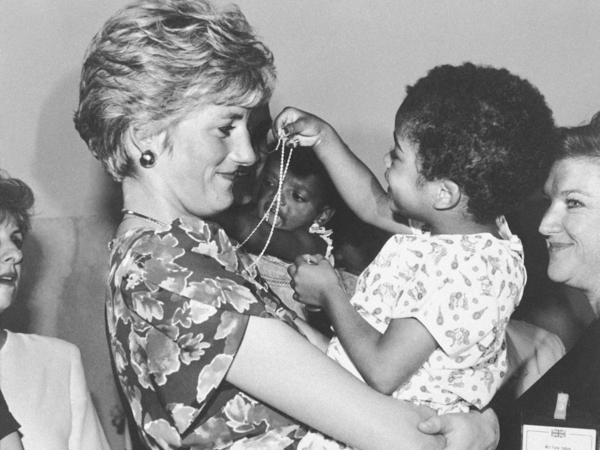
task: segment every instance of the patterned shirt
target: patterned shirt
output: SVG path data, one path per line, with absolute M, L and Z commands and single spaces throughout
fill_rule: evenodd
M 249 318 L 255 316 L 279 319 L 295 328 L 289 312 L 269 290 L 255 271 L 249 269 L 219 225 L 192 218 L 180 218 L 162 230 L 132 229 L 115 239 L 111 245 L 111 266 L 106 308 L 109 343 L 114 359 L 117 375 L 143 439 L 149 449 L 172 449 L 193 445 L 203 449 L 247 449 L 252 448 L 295 449 L 299 440 L 305 433 L 303 426 L 254 399 L 227 382 L 225 378 L 243 338 Z
M 351 302 L 364 319 L 380 332 L 384 333 L 392 318 L 417 318 L 437 341 L 438 347 L 408 382 L 396 390 L 394 397 L 426 405 L 441 412 L 467 411 L 471 406 L 482 408 L 491 400 L 507 371 L 506 360 L 505 329 L 510 316 L 520 301 L 526 278 L 520 241 L 514 236 L 506 240 L 498 239 L 487 233 L 468 235 L 395 235 L 386 244 L 376 258 L 359 277 L 356 292 Z M 327 353 L 344 367 L 360 377 L 337 339 L 333 338 Z

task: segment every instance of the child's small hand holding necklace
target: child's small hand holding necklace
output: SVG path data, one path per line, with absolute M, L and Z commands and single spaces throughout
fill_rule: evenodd
M 294 299 L 301 302 L 310 307 L 322 308 L 328 300 L 328 293 L 338 288 L 343 289 L 340 284 L 337 274 L 329 262 L 321 255 L 303 255 L 297 258 L 294 264 L 289 266 L 288 272 L 292 278 L 291 286 L 295 289 Z

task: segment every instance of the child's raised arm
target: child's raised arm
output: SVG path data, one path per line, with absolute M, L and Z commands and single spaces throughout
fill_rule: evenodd
M 353 153 L 342 140 L 333 127 L 321 119 L 308 113 L 288 106 L 274 120 L 274 132 L 277 136 L 282 133 L 294 142 L 304 146 L 312 146 L 325 167 L 343 199 L 358 216 L 364 221 L 389 232 L 406 234 L 410 233 L 410 228 L 404 223 L 397 221 L 394 217 L 388 205 L 388 195 L 370 169 Z

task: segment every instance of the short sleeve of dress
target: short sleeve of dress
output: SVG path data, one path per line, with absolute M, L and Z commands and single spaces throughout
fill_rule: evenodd
M 240 393 L 226 382 L 225 378 L 240 345 L 250 316 L 277 317 L 291 324 L 291 320 L 276 299 L 246 272 L 244 266 L 223 230 L 215 224 L 189 219 L 178 219 L 168 230 L 156 233 L 149 231 L 121 247 L 124 251 L 114 250 L 111 277 L 112 299 L 108 304 L 107 315 L 115 360 L 120 379 L 137 420 L 151 435 L 182 434 L 211 417 Z M 179 436 L 173 436 L 169 443 L 178 443 Z
M 20 427 L 19 423 L 17 422 L 10 412 L 7 404 L 3 395 L 0 390 L 0 440 L 12 433 L 18 430 Z

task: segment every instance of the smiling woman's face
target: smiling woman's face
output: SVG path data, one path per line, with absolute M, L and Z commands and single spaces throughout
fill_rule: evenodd
M 8 216 L 0 224 L 0 313 L 7 309 L 14 301 L 19 283 L 21 271 L 23 255 L 21 250 L 23 239 L 23 234 L 12 218 Z
M 600 298 L 600 160 L 585 157 L 560 160 L 555 163 L 545 184 L 544 192 L 550 203 L 539 227 L 540 233 L 545 236 L 548 245 L 549 259 L 548 276 L 554 281 L 585 291 L 589 299 Z
M 162 197 L 180 215 L 191 215 L 203 218 L 210 217 L 228 208 L 233 202 L 233 183 L 241 167 L 253 164 L 256 160 L 256 155 L 251 145 L 250 136 L 247 126 L 249 109 L 239 106 L 217 105 L 212 104 L 199 107 L 177 126 L 172 133 L 172 152 L 160 151 L 155 165 L 150 172 L 161 181 L 157 185 Z M 164 133 L 150 138 L 150 142 L 156 139 L 155 145 L 158 149 L 164 140 Z

